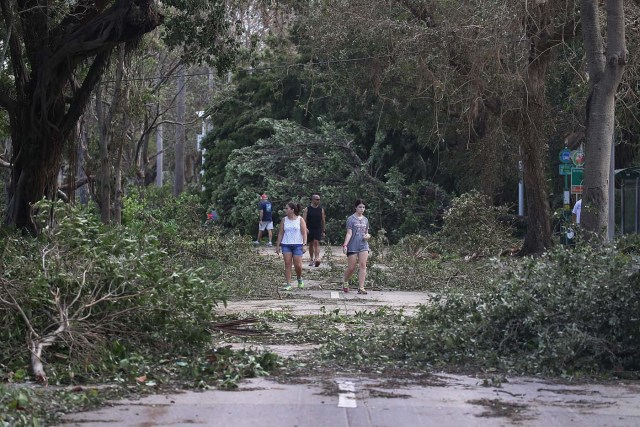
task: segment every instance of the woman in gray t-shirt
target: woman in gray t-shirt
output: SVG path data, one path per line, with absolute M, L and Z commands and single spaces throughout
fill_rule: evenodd
M 363 200 L 357 199 L 354 205 L 356 212 L 347 219 L 346 228 L 346 234 L 343 246 L 343 252 L 348 256 L 348 265 L 344 274 L 343 285 L 343 290 L 345 293 L 349 291 L 349 286 L 348 282 L 355 271 L 357 265 L 359 268 L 358 279 L 359 285 L 358 294 L 368 294 L 364 287 L 365 283 L 368 255 L 370 250 L 368 243 L 370 237 L 368 219 L 364 216 L 365 204 Z

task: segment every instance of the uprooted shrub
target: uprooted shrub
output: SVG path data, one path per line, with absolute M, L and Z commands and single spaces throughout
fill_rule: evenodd
M 506 213 L 506 207 L 493 207 L 486 196 L 476 191 L 472 191 L 454 199 L 443 217 L 443 226 L 437 233 L 408 235 L 403 237 L 397 244 L 386 248 L 384 259 L 386 270 L 376 270 L 375 265 L 369 278 L 379 286 L 406 289 L 417 289 L 438 292 L 463 292 L 483 290 L 486 286 L 488 277 L 494 274 L 492 266 L 485 263 L 471 263 L 466 261 L 489 256 L 499 256 L 505 249 L 519 246 L 518 240 L 512 237 L 512 228 L 499 221 L 499 217 Z
M 640 277 L 637 266 L 637 260 L 613 248 L 595 249 L 583 245 L 573 249 L 557 248 L 539 259 L 529 259 L 515 264 L 512 270 L 496 280 L 494 290 L 475 296 L 448 295 L 435 298 L 430 304 L 422 307 L 418 316 L 406 329 L 398 346 L 404 358 L 431 364 L 465 366 L 476 368 L 494 368 L 523 373 L 572 374 L 577 372 L 626 371 L 640 371 Z
M 53 346 L 57 353 L 66 352 L 71 358 L 91 360 L 103 350 L 105 342 L 116 339 L 126 343 L 155 346 L 165 350 L 197 345 L 210 339 L 205 326 L 212 320 L 214 307 L 221 296 L 215 282 L 204 280 L 200 268 L 181 266 L 180 258 L 168 255 L 154 235 L 136 233 L 122 227 L 103 226 L 91 212 L 59 203 L 41 201 L 38 206 L 40 233 L 37 238 L 26 238 L 19 234 L 6 231 L 2 238 L 2 275 L 0 279 L 0 323 L 7 326 L 0 329 L 0 342 L 6 343 L 0 351 L 0 364 L 12 365 L 17 360 L 29 359 L 35 376 L 46 383 L 43 362 L 46 348 Z
M 622 375 L 636 378 L 640 370 L 640 277 L 637 259 L 614 248 L 598 249 L 580 246 L 573 249 L 558 248 L 537 259 L 511 259 L 500 262 L 504 274 L 492 276 L 490 287 L 479 293 L 467 295 L 454 291 L 432 296 L 413 318 L 402 315 L 385 317 L 384 322 L 351 327 L 349 331 L 332 335 L 332 339 L 325 342 L 320 350 L 321 359 L 328 363 L 339 363 L 342 369 L 367 367 L 378 370 L 380 366 L 409 367 L 416 370 L 437 368 L 458 371 L 496 371 L 513 374 L 581 376 L 586 375 Z
M 225 295 L 248 296 L 272 296 L 280 282 L 275 280 L 276 274 L 281 268 L 280 262 L 257 254 L 252 245 L 250 236 L 241 236 L 238 231 L 224 228 L 217 223 L 205 223 L 206 213 L 200 202 L 200 194 L 195 192 L 185 192 L 176 198 L 172 196 L 168 187 L 140 189 L 129 188 L 123 211 L 123 225 L 141 235 L 151 234 L 157 237 L 161 245 L 171 258 L 180 260 L 181 264 L 187 267 L 200 269 L 202 277 L 206 277 L 208 281 L 217 283 Z
M 444 215 L 444 226 L 437 234 L 437 238 L 443 248 L 464 255 L 498 255 L 505 249 L 514 245 L 516 241 L 513 237 L 513 228 L 499 221 L 499 217 L 507 213 L 507 208 L 503 206 L 496 207 L 491 204 L 488 196 L 474 190 L 453 199 L 450 207 Z
M 434 236 L 410 235 L 403 238 L 395 245 L 387 247 L 384 256 L 384 268 L 379 268 L 375 265 L 370 268 L 368 278 L 376 286 L 407 290 L 418 290 L 434 292 L 444 292 L 465 293 L 481 291 L 487 287 L 490 277 L 495 274 L 495 267 L 492 263 L 480 262 L 469 262 L 457 255 L 450 255 L 448 250 L 444 249 L 440 241 Z M 376 238 L 373 243 L 378 243 Z

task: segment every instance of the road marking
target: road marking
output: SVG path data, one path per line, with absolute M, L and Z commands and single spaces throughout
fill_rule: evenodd
M 355 386 L 352 381 L 340 380 L 336 380 L 339 389 L 338 400 L 338 407 L 351 408 L 357 408 L 357 402 L 355 392 Z
M 339 299 L 340 297 L 340 296 L 339 292 L 333 291 L 331 291 L 330 294 L 330 298 L 333 299 Z

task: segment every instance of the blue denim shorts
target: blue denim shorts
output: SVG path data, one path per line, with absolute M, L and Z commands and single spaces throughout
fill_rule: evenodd
M 284 244 L 282 245 L 281 246 L 281 250 L 283 254 L 286 253 L 292 253 L 294 257 L 295 256 L 302 256 L 303 254 L 303 245 L 301 244 Z

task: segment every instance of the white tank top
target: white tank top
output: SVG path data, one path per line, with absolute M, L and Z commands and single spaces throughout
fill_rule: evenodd
M 299 216 L 295 219 L 291 221 L 288 217 L 284 217 L 283 225 L 284 229 L 284 234 L 282 239 L 281 244 L 303 244 L 303 238 L 300 227 L 300 221 L 301 217 Z

